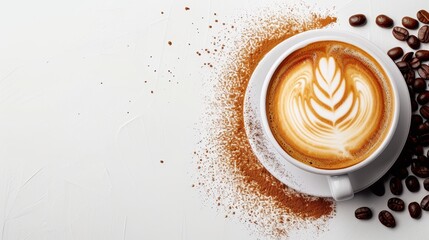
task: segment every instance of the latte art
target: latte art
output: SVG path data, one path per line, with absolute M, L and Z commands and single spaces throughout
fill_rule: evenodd
M 381 143 L 384 138 L 392 118 L 388 111 L 393 109 L 393 103 L 390 95 L 391 87 L 382 69 L 375 60 L 360 49 L 345 43 L 330 41 L 326 41 L 310 45 L 296 51 L 286 58 L 274 75 L 267 97 L 267 108 L 269 115 L 271 129 L 276 139 L 291 156 L 303 162 L 318 168 L 331 169 L 341 168 L 356 164 L 370 155 Z
M 365 132 L 372 131 L 368 128 L 371 118 L 376 110 L 373 105 L 377 94 L 372 91 L 370 84 L 365 76 L 361 76 L 355 69 L 350 69 L 351 77 L 347 79 L 341 74 L 341 70 L 332 57 L 322 57 L 314 68 L 310 62 L 305 63 L 289 78 L 284 87 L 279 100 L 285 104 L 279 109 L 280 116 L 288 127 L 295 130 L 290 132 L 295 135 L 294 138 L 316 151 L 319 149 L 336 155 L 340 154 L 348 157 L 352 156 L 349 151 L 365 136 Z M 292 91 L 288 94 L 289 89 Z

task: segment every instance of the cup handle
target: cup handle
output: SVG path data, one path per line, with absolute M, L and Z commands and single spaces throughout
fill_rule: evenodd
M 330 189 L 331 193 L 333 197 L 336 201 L 341 201 L 348 200 L 354 197 L 354 192 L 348 175 L 346 173 L 345 175 L 327 176 Z

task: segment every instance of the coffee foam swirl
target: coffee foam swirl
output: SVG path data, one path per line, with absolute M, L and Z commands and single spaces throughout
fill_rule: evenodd
M 286 64 L 287 68 L 282 68 L 281 74 L 275 74 L 276 80 L 275 94 L 268 94 L 275 97 L 269 103 L 270 117 L 275 129 L 272 129 L 277 140 L 285 146 L 288 153 L 294 157 L 319 168 L 340 168 L 360 162 L 371 153 L 373 148 L 368 144 L 374 144 L 371 138 L 379 138 L 381 126 L 386 117 L 385 110 L 391 99 L 384 92 L 377 74 L 381 68 L 375 71 L 355 56 L 351 56 L 340 50 L 336 41 L 333 48 L 332 42 L 327 49 L 313 52 L 296 56 L 290 55 L 297 58 L 292 60 L 293 64 Z M 297 52 L 307 53 L 304 48 Z M 285 62 L 292 61 L 286 58 Z

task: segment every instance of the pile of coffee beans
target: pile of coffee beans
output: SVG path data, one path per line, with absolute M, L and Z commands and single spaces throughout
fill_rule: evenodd
M 408 192 L 417 192 L 421 190 L 419 178 L 424 178 L 423 188 L 429 192 L 429 150 L 425 156 L 424 147 L 429 147 L 429 94 L 426 81 L 429 80 L 429 66 L 426 61 L 429 61 L 429 50 L 419 48 L 423 47 L 429 49 L 426 43 L 429 43 L 429 24 L 429 13 L 425 10 L 419 10 L 416 15 L 417 19 L 407 16 L 403 17 L 401 22 L 403 26 L 394 26 L 394 20 L 388 16 L 382 14 L 376 17 L 375 22 L 379 27 L 387 29 L 392 28 L 392 33 L 393 37 L 400 41 L 406 42 L 410 48 L 417 51 L 406 52 L 399 46 L 390 49 L 387 54 L 396 64 L 403 76 L 408 88 L 411 101 L 411 106 L 413 113 L 411 117 L 411 128 L 405 146 L 397 160 L 389 171 L 377 182 L 369 188 L 371 192 L 378 196 L 382 196 L 386 193 L 385 186 L 385 182 L 389 182 L 390 192 L 397 197 L 393 197 L 388 200 L 387 206 L 390 210 L 383 210 L 379 212 L 378 217 L 380 223 L 387 227 L 392 228 L 396 226 L 396 222 L 392 212 L 400 212 L 406 210 L 406 203 L 399 197 L 404 191 L 403 181 Z M 429 211 L 429 195 L 427 195 L 419 202 L 412 202 L 408 204 L 408 211 L 411 218 L 418 219 L 422 216 L 422 210 Z M 351 26 L 356 27 L 362 26 L 367 23 L 367 19 L 365 15 L 361 14 L 355 14 L 348 19 Z M 361 207 L 355 210 L 355 217 L 362 220 L 371 219 L 373 215 L 371 209 L 367 207 Z M 416 30 L 417 34 L 413 35 L 409 30 Z

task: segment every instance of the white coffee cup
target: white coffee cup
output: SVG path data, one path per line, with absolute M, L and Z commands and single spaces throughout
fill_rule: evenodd
M 362 168 L 374 161 L 380 161 L 380 155 L 392 141 L 395 130 L 398 126 L 398 119 L 401 112 L 398 94 L 398 88 L 407 88 L 404 80 L 402 85 L 392 80 L 396 76 L 401 75 L 396 67 L 391 59 L 382 51 L 376 46 L 366 39 L 352 33 L 329 30 L 311 30 L 298 35 L 305 35 L 305 40 L 293 46 L 283 53 L 275 62 L 270 69 L 264 81 L 260 101 L 260 105 L 262 120 L 262 126 L 269 140 L 280 155 L 286 160 L 301 169 L 312 173 L 326 175 L 328 179 L 330 190 L 334 199 L 338 201 L 350 199 L 355 195 L 348 174 Z M 395 102 L 393 112 L 390 128 L 386 129 L 387 133 L 379 147 L 368 157 L 362 161 L 354 165 L 344 168 L 331 170 L 318 168 L 305 164 L 289 155 L 280 145 L 276 140 L 269 126 L 266 109 L 266 99 L 269 84 L 275 71 L 286 57 L 293 52 L 309 44 L 320 41 L 328 41 L 330 40 L 343 42 L 357 46 L 372 56 L 381 66 L 385 72 L 392 86 L 392 94 Z M 402 149 L 403 145 L 397 147 Z M 399 126 L 409 128 L 409 126 Z

